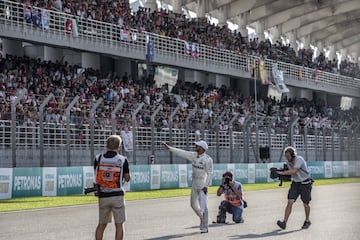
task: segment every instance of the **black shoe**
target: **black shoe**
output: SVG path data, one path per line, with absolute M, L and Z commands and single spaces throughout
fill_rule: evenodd
M 308 219 L 307 221 L 304 221 L 304 223 L 302 227 L 302 229 L 308 229 L 310 227 L 311 223 Z
M 281 221 L 279 220 L 278 219 L 277 224 L 281 229 L 285 229 L 286 228 L 286 224 L 285 221 Z

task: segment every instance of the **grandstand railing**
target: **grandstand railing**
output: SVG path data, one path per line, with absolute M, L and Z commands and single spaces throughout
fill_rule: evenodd
M 0 22 L 4 24 L 4 28 L 17 27 L 24 35 L 29 36 L 33 33 L 45 39 L 50 35 L 55 35 L 61 40 L 72 42 L 78 42 L 81 40 L 96 45 L 108 47 L 114 50 L 114 55 L 118 48 L 124 48 L 133 53 L 142 53 L 136 56 L 144 59 L 148 41 L 152 41 L 154 44 L 155 62 L 160 62 L 161 58 L 168 59 L 174 59 L 177 64 L 184 62 L 191 63 L 192 66 L 196 66 L 196 63 L 210 67 L 214 66 L 229 70 L 229 74 L 243 72 L 251 72 L 253 61 L 257 57 L 241 54 L 234 51 L 210 47 L 205 45 L 198 45 L 199 50 L 195 57 L 185 55 L 184 49 L 185 43 L 183 40 L 166 37 L 147 32 L 140 32 L 135 29 L 129 29 L 123 38 L 120 37 L 121 27 L 117 25 L 98 21 L 80 18 L 60 12 L 49 10 L 43 10 L 32 6 L 28 6 L 29 10 L 48 16 L 46 25 L 42 23 L 40 14 L 38 18 L 27 20 L 24 14 L 24 9 L 26 5 L 10 1 L 0 0 Z M 360 79 L 339 75 L 277 61 L 278 69 L 284 71 L 285 79 L 285 83 L 289 79 L 298 80 L 311 88 L 314 86 L 329 86 L 348 89 L 352 93 L 358 93 L 360 90 Z M 273 60 L 266 59 L 266 68 L 270 73 Z M 66 28 L 67 21 L 76 21 L 70 30 Z

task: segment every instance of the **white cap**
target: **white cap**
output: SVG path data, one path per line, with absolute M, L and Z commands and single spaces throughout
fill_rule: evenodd
M 195 142 L 195 145 L 199 146 L 205 150 L 205 151 L 208 150 L 208 145 L 204 140 L 200 140 L 200 141 Z

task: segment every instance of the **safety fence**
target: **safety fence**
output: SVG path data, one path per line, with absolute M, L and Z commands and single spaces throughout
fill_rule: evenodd
M 234 120 L 225 132 L 217 127 L 200 129 L 192 128 L 177 129 L 171 126 L 164 128 L 155 127 L 153 121 L 150 127 L 138 127 L 135 121 L 129 123 L 124 126 L 120 125 L 113 126 L 109 125 L 100 126 L 93 123 L 78 125 L 68 122 L 60 124 L 37 122 L 30 126 L 17 124 L 16 119 L 12 121 L 0 121 L 0 153 L 2 157 L 1 167 L 58 166 L 91 165 L 95 155 L 99 152 L 103 151 L 106 138 L 112 134 L 120 134 L 123 139 L 124 153 L 134 165 L 148 163 L 149 156 L 155 157 L 157 163 L 179 163 L 180 159 L 168 155 L 162 146 L 162 142 L 167 142 L 171 145 L 189 150 L 193 150 L 193 142 L 201 138 L 207 141 L 210 147 L 209 152 L 217 163 L 277 162 L 281 160 L 283 148 L 288 145 L 295 146 L 307 159 L 319 161 L 352 160 L 359 160 L 360 139 L 359 124 L 336 123 L 330 128 L 324 127 L 314 128 L 308 124 L 299 128 L 299 119 L 294 119 L 286 128 L 286 133 L 276 133 L 272 124 L 259 127 L 254 126 L 253 116 L 249 116 L 238 131 L 234 131 Z M 137 112 L 133 111 L 133 120 Z

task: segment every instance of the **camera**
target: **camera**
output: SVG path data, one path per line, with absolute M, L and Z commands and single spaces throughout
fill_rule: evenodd
M 228 186 L 231 180 L 231 178 L 229 177 L 225 177 L 224 182 L 224 184 Z
M 283 168 L 278 168 L 274 167 L 270 168 L 270 178 L 272 179 L 276 179 L 277 177 L 280 181 L 279 186 L 282 186 L 282 183 L 285 182 L 291 181 L 291 175 L 281 175 L 276 172 L 282 172 L 288 170 L 288 168 L 286 164 L 285 165 L 284 163 Z
M 84 188 L 84 194 L 86 195 L 90 193 L 94 192 L 94 195 L 97 196 L 98 196 L 98 185 L 94 183 L 93 182 L 93 187 Z

